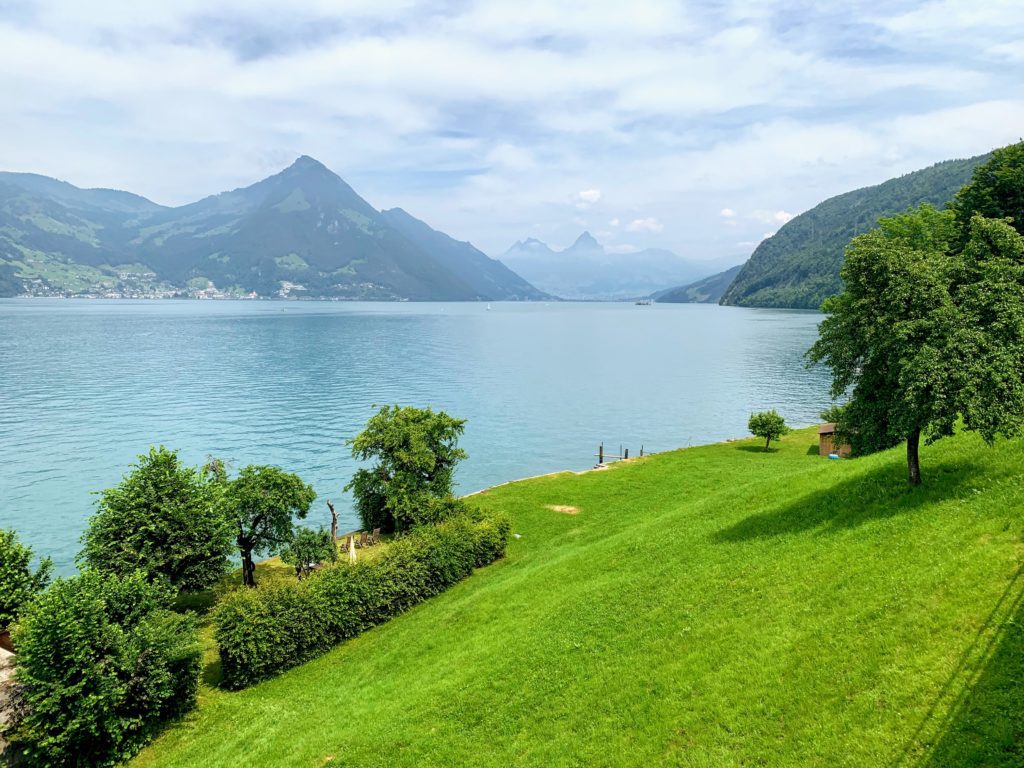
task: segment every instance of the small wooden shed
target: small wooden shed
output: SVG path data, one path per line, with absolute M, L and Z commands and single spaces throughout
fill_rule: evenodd
M 819 435 L 819 456 L 828 456 L 832 454 L 837 454 L 843 458 L 847 458 L 851 456 L 852 452 L 851 446 L 846 443 L 837 445 L 835 439 L 835 423 L 827 423 L 820 426 L 818 433 Z

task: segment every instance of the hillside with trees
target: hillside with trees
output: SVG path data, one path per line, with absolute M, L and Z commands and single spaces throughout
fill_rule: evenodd
M 829 199 L 794 218 L 758 246 L 721 299 L 721 304 L 738 306 L 818 309 L 824 300 L 842 290 L 840 274 L 845 246 L 854 238 L 874 228 L 882 217 L 895 215 L 924 203 L 943 208 L 970 178 L 973 170 L 991 155 L 984 155 L 968 159 L 947 161 L 873 186 L 849 192 Z

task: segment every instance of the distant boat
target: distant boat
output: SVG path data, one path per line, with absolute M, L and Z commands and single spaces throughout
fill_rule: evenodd
M 492 309 L 491 305 L 489 302 L 486 307 L 486 311 L 491 311 Z
M 648 306 L 652 304 L 652 301 L 648 299 L 640 299 L 635 302 L 636 305 L 641 306 Z

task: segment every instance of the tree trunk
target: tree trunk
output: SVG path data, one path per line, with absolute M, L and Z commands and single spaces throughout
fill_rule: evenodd
M 337 529 L 338 517 L 334 506 L 332 502 L 328 499 L 327 504 L 331 513 L 332 520 L 331 525 L 331 538 L 332 544 L 337 544 Z
M 247 587 L 255 587 L 256 585 L 254 574 L 255 574 L 255 565 L 252 559 L 252 549 L 241 548 L 242 562 L 243 585 Z
M 764 451 L 767 452 L 769 451 L 770 441 L 771 441 L 771 437 L 770 436 L 766 438 L 766 442 L 765 444 Z
M 914 429 L 907 438 L 907 451 L 908 479 L 910 484 L 916 486 L 921 484 L 921 479 L 919 457 L 920 429 Z

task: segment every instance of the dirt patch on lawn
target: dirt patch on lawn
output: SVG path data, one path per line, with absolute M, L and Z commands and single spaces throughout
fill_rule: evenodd
M 558 513 L 570 515 L 576 515 L 580 513 L 580 509 L 576 506 L 562 505 L 550 505 L 545 505 L 545 508 Z

